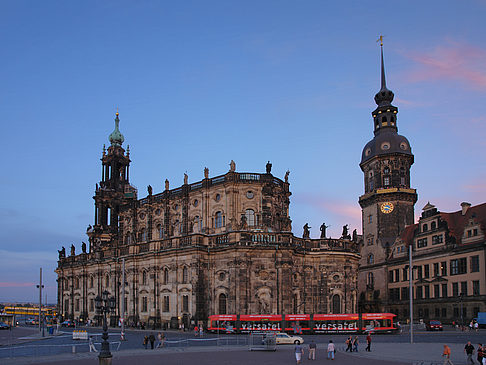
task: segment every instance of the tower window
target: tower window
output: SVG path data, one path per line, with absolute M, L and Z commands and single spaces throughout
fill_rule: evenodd
M 367 264 L 374 264 L 374 258 L 373 254 L 369 254 L 367 258 Z
M 389 186 L 390 184 L 390 178 L 389 176 L 385 176 L 384 179 L 384 186 Z
M 254 210 L 250 209 L 247 209 L 245 212 L 246 221 L 249 227 L 250 226 L 255 226 L 255 214 Z
M 385 167 L 383 171 L 383 174 L 389 174 L 390 172 L 390 171 L 389 167 Z
M 160 239 L 164 238 L 163 237 L 163 230 L 162 225 L 159 224 L 157 227 L 158 237 Z
M 221 211 L 217 211 L 215 217 L 215 228 L 220 228 L 224 225 L 223 222 L 223 216 Z

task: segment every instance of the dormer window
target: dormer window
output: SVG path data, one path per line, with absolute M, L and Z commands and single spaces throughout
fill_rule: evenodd
M 428 230 L 428 225 L 427 224 L 423 224 L 422 229 L 423 232 L 427 232 Z

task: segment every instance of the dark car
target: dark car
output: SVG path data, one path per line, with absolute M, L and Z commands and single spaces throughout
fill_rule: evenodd
M 432 320 L 426 323 L 426 330 L 428 331 L 432 331 L 436 330 L 439 331 L 443 331 L 443 327 L 441 322 L 437 320 Z
M 0 330 L 6 330 L 10 329 L 10 326 L 7 324 L 3 322 L 0 322 Z
M 62 328 L 63 327 L 75 327 L 75 323 L 74 322 L 70 320 L 67 320 L 61 323 Z

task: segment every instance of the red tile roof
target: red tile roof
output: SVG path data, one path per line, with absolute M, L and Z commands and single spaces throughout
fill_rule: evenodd
M 469 207 L 467 210 L 465 215 L 462 215 L 462 209 L 456 212 L 450 213 L 440 213 L 441 219 L 447 222 L 449 233 L 451 236 L 455 237 L 457 243 L 460 243 L 464 233 L 464 229 L 474 214 L 474 220 L 480 224 L 480 227 L 483 232 L 486 232 L 486 203 L 478 205 Z

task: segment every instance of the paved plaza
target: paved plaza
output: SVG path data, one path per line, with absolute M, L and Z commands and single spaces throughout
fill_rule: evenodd
M 249 351 L 245 341 L 249 336 L 235 335 L 218 337 L 213 335 L 205 335 L 203 339 L 197 338 L 190 334 L 177 331 L 167 331 L 168 346 L 161 349 L 144 349 L 141 344 L 143 336 L 151 331 L 130 330 L 127 334 L 128 342 L 117 342 L 116 333 L 111 333 L 113 365 L 136 364 L 196 364 L 200 365 L 231 364 L 261 364 L 265 365 L 282 364 L 295 364 L 293 345 L 279 345 L 276 352 Z M 452 360 L 455 365 L 467 363 L 463 352 L 464 344 L 470 339 L 476 348 L 477 342 L 486 343 L 486 331 L 482 330 L 478 333 L 464 333 L 452 331 L 444 331 L 444 333 L 416 333 L 416 344 L 410 344 L 408 334 L 396 335 L 373 336 L 372 352 L 364 352 L 365 336 L 360 336 L 360 351 L 356 353 L 345 353 L 344 346 L 345 336 L 328 336 L 322 335 L 304 336 L 305 341 L 304 348 L 307 353 L 307 344 L 313 339 L 317 344 L 317 361 L 308 361 L 306 353 L 303 358 L 303 364 L 315 364 L 325 362 L 327 343 L 332 338 L 337 347 L 336 360 L 328 362 L 334 364 L 374 364 L 378 365 L 393 364 L 437 365 L 443 363 L 442 352 L 444 343 L 448 344 L 452 351 Z M 5 330 L 0 339 L 0 363 L 8 365 L 41 364 L 75 364 L 98 364 L 97 354 L 88 352 L 87 342 L 73 340 L 69 331 L 41 340 L 37 331 L 27 328 L 16 328 L 9 336 Z M 96 335 L 99 329 L 92 328 L 90 334 Z M 75 353 L 71 350 L 75 345 Z

